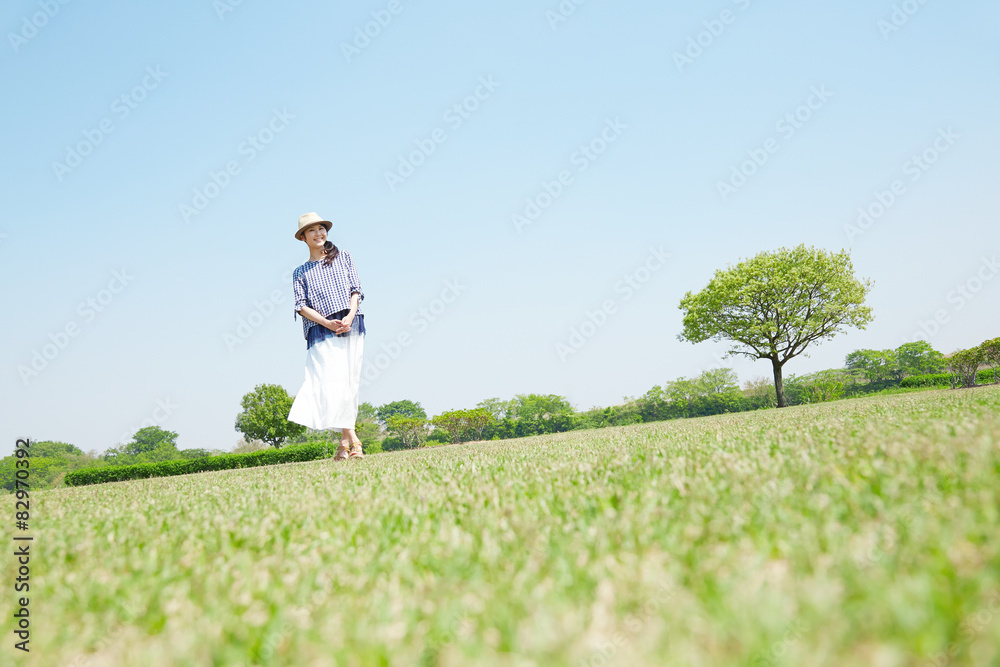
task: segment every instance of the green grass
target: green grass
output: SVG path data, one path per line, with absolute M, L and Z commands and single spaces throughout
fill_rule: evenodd
M 1000 663 L 1000 388 L 921 392 L 789 408 L 394 453 L 343 463 L 330 460 L 39 492 L 32 497 L 32 664 L 45 665 L 527 665 L 983 665 Z M 11 619 L 13 567 L 7 557 L 0 614 Z M 936 654 L 951 651 L 947 663 L 931 661 Z

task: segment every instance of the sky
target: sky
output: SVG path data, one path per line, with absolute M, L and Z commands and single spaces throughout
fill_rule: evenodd
M 812 347 L 784 367 L 793 375 L 842 366 L 846 354 L 858 348 L 892 348 L 920 336 L 946 354 L 997 336 L 1000 295 L 997 168 L 1000 141 L 996 2 L 723 0 L 700 3 L 587 0 L 491 0 L 475 3 L 381 0 L 346 3 L 210 0 L 182 3 L 14 1 L 0 8 L 4 132 L 0 187 L 0 294 L 3 316 L 0 380 L 0 455 L 10 454 L 18 437 L 58 440 L 101 453 L 151 423 L 179 433 L 178 447 L 231 450 L 241 436 L 233 427 L 242 396 L 261 383 L 278 383 L 294 395 L 302 384 L 306 351 L 300 321 L 293 319 L 291 270 L 308 259 L 307 248 L 293 238 L 299 214 L 314 211 L 334 223 L 329 239 L 353 255 L 365 294 L 361 307 L 367 329 L 361 402 L 419 401 L 430 416 L 521 393 L 559 394 L 580 410 L 616 404 L 671 380 L 725 365 L 745 379 L 770 375 L 770 362 L 723 357 L 728 344 L 680 342 L 682 296 L 705 287 L 715 271 L 760 253 L 803 243 L 830 251 L 850 250 L 857 277 L 872 279 L 873 323 Z

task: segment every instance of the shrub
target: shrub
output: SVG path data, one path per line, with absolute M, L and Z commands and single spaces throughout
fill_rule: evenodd
M 976 385 L 977 381 L 977 373 L 979 368 L 983 362 L 983 352 L 979 347 L 965 350 L 954 353 L 948 360 L 948 365 L 952 372 L 953 378 L 953 386 L 971 387 Z
M 426 440 L 429 433 L 427 419 L 422 417 L 406 417 L 399 414 L 390 416 L 386 420 L 387 430 L 393 438 L 397 438 L 402 441 L 404 448 L 413 448 L 418 447 Z
M 241 403 L 243 410 L 236 418 L 235 429 L 243 434 L 247 441 L 258 439 L 278 449 L 289 438 L 301 435 L 307 427 L 287 420 L 294 400 L 282 386 L 273 384 L 261 384 L 242 397 Z
M 253 467 L 283 463 L 315 460 L 332 456 L 331 448 L 323 444 L 312 444 L 279 449 L 271 449 L 243 454 L 226 454 L 190 460 L 177 460 L 121 466 L 109 466 L 82 469 L 66 474 L 65 481 L 66 486 L 78 486 L 119 481 L 186 474 L 200 472 Z
M 382 450 L 386 452 L 397 451 L 407 448 L 401 437 L 389 436 L 382 440 L 381 444 Z
M 788 403 L 792 405 L 810 404 L 838 400 L 844 397 L 846 390 L 845 378 L 848 374 L 838 369 L 831 369 L 804 376 L 789 375 L 785 380 L 785 393 Z
M 996 338 L 982 342 L 979 348 L 984 362 L 992 366 L 993 378 L 993 382 L 1000 382 L 1000 373 L 997 372 L 1000 370 L 1000 338 Z
M 478 408 L 469 410 L 454 410 L 445 412 L 430 419 L 435 428 L 430 437 L 440 442 L 460 442 L 482 439 L 482 432 L 496 420 L 489 411 L 483 408 Z M 395 433 L 406 439 L 405 433 Z
M 917 375 L 906 377 L 901 381 L 899 386 L 902 388 L 928 387 L 937 386 L 947 387 L 951 385 L 951 374 L 947 373 L 931 374 Z
M 444 428 L 439 427 L 430 433 L 427 439 L 427 443 L 442 444 L 449 444 L 452 442 L 452 438 L 448 431 Z
M 951 373 L 938 373 L 912 376 L 904 378 L 900 383 L 899 388 L 905 388 L 940 387 L 951 387 L 953 376 Z M 996 374 L 994 370 L 986 369 L 978 371 L 976 377 L 977 384 L 983 384 L 994 382 Z
M 233 448 L 232 453 L 237 454 L 241 454 L 259 451 L 266 450 L 270 447 L 261 440 L 254 440 L 248 441 L 242 437 Z
M 902 344 L 896 351 L 898 361 L 901 373 L 905 375 L 919 375 L 940 373 L 945 370 L 946 362 L 943 354 L 933 348 L 928 342 L 921 340 Z
M 365 439 L 358 435 L 362 439 L 363 447 L 363 452 L 367 454 L 383 453 L 382 443 L 379 439 Z
M 212 456 L 218 454 L 225 453 L 217 450 L 210 451 L 202 448 L 195 448 L 193 449 L 180 450 L 176 458 L 190 460 Z
M 775 387 L 772 379 L 765 377 L 759 376 L 749 380 L 744 385 L 742 390 L 745 405 L 748 410 L 771 408 L 775 407 L 777 403 Z

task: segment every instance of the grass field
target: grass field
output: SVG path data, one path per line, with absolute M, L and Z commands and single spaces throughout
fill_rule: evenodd
M 873 397 L 827 404 L 369 456 L 361 462 L 324 461 L 38 492 L 32 503 L 31 654 L 14 656 L 21 665 L 589 665 L 987 665 L 1000 663 L 1000 388 Z M 14 567 L 8 557 L 0 612 L 9 624 L 14 607 Z M 2 655 L 13 656 L 14 637 L 6 631 Z

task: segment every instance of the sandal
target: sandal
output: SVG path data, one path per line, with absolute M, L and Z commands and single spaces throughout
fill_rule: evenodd
M 354 459 L 363 459 L 364 455 L 362 451 L 362 444 L 360 440 L 351 444 L 349 455 L 349 458 Z
M 334 459 L 335 461 L 339 461 L 346 460 L 349 455 L 349 450 L 344 444 L 340 444 L 336 452 Z

